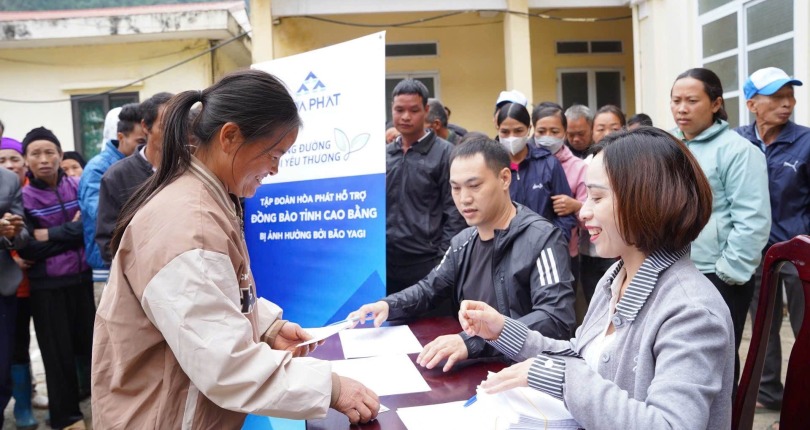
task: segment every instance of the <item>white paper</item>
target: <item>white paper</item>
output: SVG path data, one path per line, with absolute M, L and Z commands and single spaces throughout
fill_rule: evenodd
M 388 355 L 384 356 L 332 361 L 332 371 L 340 375 L 354 379 L 362 383 L 379 396 L 431 391 L 429 386 L 407 355 Z
M 494 415 L 488 413 L 478 408 L 464 408 L 464 400 L 455 402 L 397 409 L 397 413 L 406 428 L 413 430 L 480 429 L 484 430 L 505 429 L 509 423 L 497 423 Z
M 322 327 L 312 328 L 304 328 L 305 331 L 310 334 L 313 338 L 297 345 L 299 347 L 320 341 L 351 327 L 354 321 L 346 320 L 338 323 Z
M 367 357 L 396 354 L 407 354 L 418 353 L 422 351 L 422 346 L 408 326 L 397 326 L 376 328 L 344 330 L 339 333 L 345 358 L 352 358 Z

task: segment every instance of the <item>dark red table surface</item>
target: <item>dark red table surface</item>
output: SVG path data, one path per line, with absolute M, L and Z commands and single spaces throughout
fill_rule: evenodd
M 499 371 L 507 365 L 500 359 L 477 359 L 475 360 L 466 360 L 456 364 L 452 370 L 446 373 L 442 371 L 443 363 L 435 368 L 430 370 L 414 364 L 432 390 L 427 392 L 382 396 L 379 401 L 391 410 L 380 414 L 377 419 L 364 425 L 350 426 L 348 418 L 335 410 L 330 409 L 327 417 L 321 420 L 309 420 L 306 424 L 307 429 L 356 429 L 371 430 L 384 429 L 406 429 L 396 412 L 397 408 L 436 404 L 469 399 L 475 392 L 475 388 L 486 376 L 488 371 Z M 455 334 L 461 331 L 459 323 L 454 317 L 422 319 L 408 324 L 418 340 L 424 346 L 440 335 Z M 340 360 L 344 358 L 339 336 L 331 336 L 325 344 L 318 347 L 310 356 L 327 360 Z M 408 355 L 414 363 L 418 354 Z

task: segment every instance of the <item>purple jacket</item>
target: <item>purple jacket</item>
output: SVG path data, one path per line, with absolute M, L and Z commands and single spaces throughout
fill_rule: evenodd
M 72 221 L 79 209 L 78 194 L 78 179 L 66 176 L 60 168 L 56 189 L 49 188 L 43 181 L 34 178 L 29 174 L 30 182 L 22 191 L 23 203 L 32 239 L 27 247 L 19 252 L 22 257 L 36 262 L 29 272 L 32 288 L 57 288 L 76 284 L 81 282 L 85 276 L 89 276 L 89 267 L 85 262 L 81 221 Z M 49 239 L 45 243 L 33 239 L 34 229 L 47 228 Z

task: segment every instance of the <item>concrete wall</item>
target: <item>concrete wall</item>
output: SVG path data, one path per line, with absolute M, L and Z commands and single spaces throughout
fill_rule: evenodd
M 54 48 L 4 49 L 0 52 L 0 94 L 7 99 L 38 100 L 69 99 L 71 95 L 98 93 L 145 76 L 188 58 L 208 48 L 210 43 L 206 40 L 178 40 L 170 41 L 103 45 L 69 46 Z M 51 128 L 60 140 L 65 150 L 74 149 L 71 103 L 67 101 L 41 104 L 19 104 L 0 101 L 0 117 L 6 126 L 5 136 L 21 139 L 32 128 L 39 126 Z M 121 91 L 137 91 L 141 101 L 160 91 L 178 92 L 188 89 L 201 89 L 211 84 L 213 63 L 209 54 Z M 226 57 L 218 59 L 217 74 L 234 66 Z
M 560 103 L 557 92 L 558 70 L 578 68 L 587 69 L 601 68 L 622 69 L 625 77 L 624 90 L 625 111 L 629 114 L 635 113 L 635 90 L 634 85 L 635 75 L 633 65 L 633 30 L 631 18 L 614 21 L 594 22 L 567 22 L 535 18 L 530 21 L 532 38 L 532 66 L 534 85 L 534 94 L 533 101 L 537 103 L 550 100 Z M 620 40 L 623 46 L 623 54 L 556 54 L 556 41 L 593 41 Z M 605 18 L 631 16 L 631 8 L 597 8 L 595 9 L 574 9 L 556 10 L 548 13 L 552 15 L 576 18 Z
M 277 58 L 327 46 L 386 29 L 386 43 L 421 42 L 438 42 L 438 55 L 434 57 L 388 59 L 386 63 L 386 74 L 394 74 L 418 71 L 439 72 L 438 84 L 441 101 L 452 109 L 452 121 L 470 129 L 490 132 L 492 128 L 491 109 L 498 94 L 505 86 L 503 30 L 500 17 L 482 18 L 476 12 L 424 24 L 440 26 L 445 28 L 416 29 L 412 28 L 362 28 L 319 22 L 304 18 L 283 18 L 274 31 L 275 54 Z M 397 23 L 435 16 L 436 12 L 424 14 L 377 14 L 326 16 L 325 18 L 362 23 Z M 469 27 L 454 27 L 452 26 L 474 24 Z
M 305 18 L 282 18 L 274 28 L 274 53 L 277 58 L 327 46 L 386 29 L 386 43 L 421 42 L 438 42 L 438 53 L 436 57 L 414 58 L 390 58 L 385 62 L 388 75 L 411 72 L 439 72 L 438 84 L 441 101 L 452 109 L 452 121 L 471 130 L 480 130 L 489 134 L 493 133 L 492 111 L 499 92 L 506 87 L 503 17 L 500 13 L 490 17 L 483 17 L 477 13 L 467 13 L 419 25 L 442 28 L 363 28 L 315 21 Z M 606 23 L 567 23 L 531 18 L 531 51 L 524 54 L 532 57 L 534 97 L 532 101 L 557 100 L 556 72 L 558 68 L 583 67 L 623 67 L 627 80 L 625 84 L 625 106 L 632 111 L 634 107 L 632 24 L 630 19 Z M 625 53 L 618 55 L 557 56 L 555 52 L 555 40 L 623 40 Z M 367 24 L 387 24 L 404 22 L 436 16 L 437 12 L 421 13 L 347 15 L 326 16 L 323 18 Z M 554 12 L 558 15 L 580 17 L 602 17 L 630 15 L 630 8 L 603 8 L 599 9 L 569 9 Z

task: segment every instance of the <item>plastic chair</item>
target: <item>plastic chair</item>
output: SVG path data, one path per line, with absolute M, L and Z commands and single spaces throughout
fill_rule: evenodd
M 790 262 L 796 267 L 803 286 L 805 305 L 805 309 L 810 309 L 810 236 L 800 235 L 788 241 L 773 245 L 765 255 L 760 293 L 756 316 L 753 325 L 750 345 L 734 405 L 732 415 L 732 430 L 748 430 L 752 428 L 759 386 L 769 334 L 767 324 L 772 320 L 776 299 L 781 292 L 777 287 L 777 275 L 784 264 Z M 801 327 L 789 357 L 780 421 L 780 430 L 807 429 L 810 424 L 806 414 L 810 409 L 810 312 L 805 312 Z

